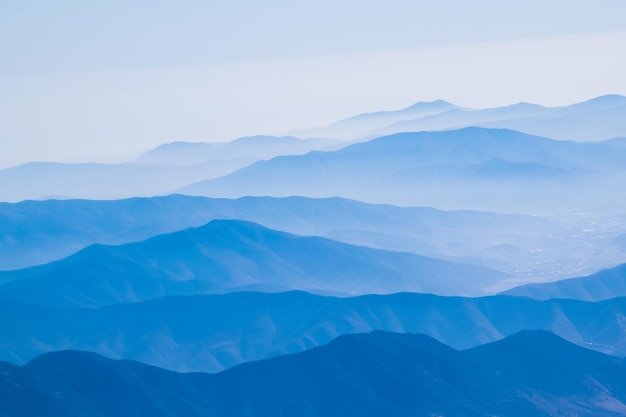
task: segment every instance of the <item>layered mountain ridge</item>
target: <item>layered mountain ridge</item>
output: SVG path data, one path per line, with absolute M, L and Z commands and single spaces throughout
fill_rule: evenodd
M 490 129 L 469 127 L 459 130 L 432 132 L 401 133 L 380 137 L 330 152 L 313 152 L 298 156 L 284 156 L 256 163 L 220 178 L 205 181 L 176 190 L 182 194 L 215 196 L 233 198 L 246 195 L 277 196 L 301 195 L 311 197 L 339 196 L 368 202 L 440 207 L 449 209 L 468 208 L 488 211 L 534 213 L 542 209 L 562 210 L 567 208 L 604 206 L 607 196 L 602 189 L 625 181 L 623 161 L 626 156 L 626 150 L 612 142 L 584 143 L 554 140 L 504 129 Z M 499 161 L 499 172 L 495 179 L 492 175 L 468 176 L 477 165 Z M 575 187 L 580 193 L 571 193 Z
M 602 140 L 625 135 L 626 127 L 623 116 L 626 111 L 626 97 L 619 95 L 604 95 L 583 102 L 560 107 L 547 107 L 529 103 L 519 103 L 495 108 L 479 109 L 462 108 L 444 101 L 420 102 L 400 110 L 363 114 L 337 122 L 326 127 L 293 131 L 294 135 L 302 137 L 311 136 L 322 136 L 349 139 L 368 138 L 404 132 L 411 132 L 456 129 L 471 126 L 512 129 L 531 134 L 566 140 L 593 141 Z
M 0 382 L 3 394 L 12 398 L 11 402 L 0 402 L 0 411 L 8 417 L 41 415 L 70 417 L 75 415 L 132 416 L 140 415 L 167 416 L 181 415 L 238 416 L 294 415 L 305 416 L 433 415 L 464 416 L 539 416 L 568 415 L 614 417 L 626 412 L 626 388 L 623 383 L 626 369 L 622 360 L 580 348 L 546 332 L 524 331 L 504 340 L 466 351 L 456 351 L 424 335 L 379 332 L 342 336 L 327 345 L 298 354 L 245 364 L 218 374 L 179 374 L 132 362 L 107 360 L 90 353 L 67 351 L 47 354 L 20 368 L 3 363 Z
M 0 171 L 0 200 L 19 203 L 0 203 L 0 362 L 0 406 L 0 416 L 318 416 L 626 416 L 626 264 L 626 164 L 626 97 L 610 95 L 558 108 L 525 103 L 489 109 L 466 109 L 445 101 L 419 102 L 404 109 L 361 114 L 318 129 L 295 131 L 292 136 L 251 136 L 224 143 L 170 142 L 120 164 L 29 163 Z M 95 199 L 133 197 L 122 200 L 75 200 L 71 196 Z
M 318 296 L 302 292 L 272 293 L 243 292 L 214 295 L 165 297 L 145 302 L 121 304 L 95 309 L 57 308 L 4 301 L 0 306 L 0 359 L 22 364 L 40 354 L 61 349 L 89 350 L 116 359 L 131 359 L 178 371 L 218 371 L 243 362 L 297 352 L 329 342 L 339 335 L 380 330 L 404 333 L 423 333 L 457 349 L 463 349 L 498 340 L 524 329 L 541 329 L 550 331 L 580 346 L 619 356 L 626 356 L 626 331 L 622 324 L 622 317 L 626 316 L 626 297 L 594 303 L 572 300 L 554 300 L 540 301 L 522 297 L 496 296 L 476 298 L 446 297 L 413 293 L 343 297 Z
M 467 265 L 411 254 L 360 247 L 317 237 L 302 237 L 265 228 L 257 224 L 238 220 L 214 220 L 204 226 L 154 237 L 145 241 L 118 246 L 93 245 L 65 259 L 41 266 L 0 273 L 0 300 L 67 306 L 95 307 L 117 303 L 142 301 L 162 296 L 216 293 L 250 289 L 273 291 L 294 289 L 345 294 L 384 293 L 411 291 L 461 295 L 482 294 L 485 289 L 506 278 L 507 274 L 479 266 Z

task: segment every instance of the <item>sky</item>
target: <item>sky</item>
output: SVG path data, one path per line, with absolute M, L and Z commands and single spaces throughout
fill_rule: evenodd
M 524 101 L 547 105 L 563 105 L 605 94 L 626 94 L 626 2 L 620 0 L 576 1 L 535 1 L 455 0 L 321 1 L 268 0 L 263 2 L 195 0 L 164 1 L 132 0 L 87 1 L 1 0 L 0 9 L 0 169 L 30 161 L 122 161 L 160 144 L 173 141 L 216 142 L 253 134 L 283 134 L 292 129 L 323 125 L 358 113 L 406 107 L 414 102 L 442 99 L 467 107 L 490 107 Z

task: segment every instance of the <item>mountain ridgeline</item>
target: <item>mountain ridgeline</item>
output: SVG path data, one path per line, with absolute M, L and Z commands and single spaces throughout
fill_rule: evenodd
M 583 102 L 561 107 L 547 107 L 529 103 L 520 103 L 496 108 L 478 109 L 463 108 L 441 100 L 430 102 L 420 102 L 401 110 L 367 113 L 346 119 L 325 127 L 291 132 L 296 136 L 321 136 L 348 139 L 368 138 L 404 132 L 447 130 L 472 126 L 513 129 L 521 132 L 563 140 L 597 141 L 626 135 L 626 122 L 623 117 L 626 112 L 626 97 L 618 95 L 605 95 Z
M 275 293 L 242 292 L 238 293 L 195 296 L 164 297 L 146 302 L 119 304 L 96 309 L 62 308 L 5 301 L 0 304 L 0 359 L 22 364 L 43 353 L 64 349 L 86 350 L 117 359 L 131 359 L 173 370 L 215 372 L 244 362 L 297 352 L 327 343 L 339 335 L 377 330 L 426 334 L 457 349 L 463 349 L 498 340 L 524 329 L 541 329 L 550 331 L 578 345 L 622 357 L 626 355 L 626 331 L 621 320 L 626 314 L 626 297 L 596 303 L 571 300 L 554 300 L 540 301 L 522 297 L 494 296 L 477 298 L 443 297 L 425 294 L 407 293 L 336 298 L 299 292 Z
M 164 195 L 177 188 L 199 181 L 220 177 L 254 162 L 280 155 L 291 155 L 302 154 L 310 151 L 338 147 L 337 142 L 330 139 L 302 139 L 291 137 L 254 136 L 241 138 L 227 143 L 197 143 L 177 142 L 160 146 L 129 162 L 111 164 L 95 163 L 68 163 L 32 162 L 9 168 L 0 171 L 0 201 L 18 201 L 29 199 L 66 198 L 116 199 L 143 196 Z
M 215 220 L 204 226 L 154 237 L 145 241 L 117 246 L 94 245 L 62 260 L 45 265 L 0 273 L 0 300 L 55 305 L 94 307 L 123 302 L 137 302 L 168 295 L 206 294 L 251 289 L 270 291 L 293 289 L 343 294 L 386 293 L 405 291 L 436 293 L 444 295 L 481 295 L 485 289 L 506 278 L 506 274 L 483 267 L 456 263 L 407 253 L 387 251 L 356 246 L 317 237 L 302 237 L 265 228 L 257 224 L 238 220 Z
M 626 183 L 623 160 L 626 156 L 626 149 L 612 142 L 584 143 L 554 140 L 508 130 L 470 127 L 458 130 L 434 132 L 401 133 L 377 138 L 330 152 L 311 152 L 305 155 L 280 157 L 256 163 L 223 177 L 198 183 L 178 190 L 182 194 L 233 197 L 249 195 L 329 197 L 338 196 L 370 202 L 440 207 L 453 209 L 466 208 L 490 211 L 529 212 L 535 213 L 542 210 L 563 210 L 575 207 L 604 207 L 615 197 L 606 195 L 606 190 Z M 578 193 L 571 193 L 574 186 Z
M 0 391 L 6 401 L 0 401 L 0 414 L 8 417 L 51 416 L 67 417 L 90 415 L 123 417 L 140 415 L 161 416 L 255 416 L 294 415 L 307 417 L 433 415 L 460 416 L 572 416 L 616 417 L 626 413 L 626 367 L 621 359 L 577 347 L 549 333 L 538 331 L 523 331 L 504 340 L 465 351 L 454 350 L 425 335 L 379 332 L 342 336 L 327 345 L 298 354 L 245 364 L 218 374 L 178 374 L 134 362 L 108 360 L 90 353 L 66 351 L 43 355 L 21 368 L 1 362 Z
M 106 201 L 88 200 L 62 200 L 28 201 L 17 203 L 0 203 L 0 270 L 15 269 L 46 263 L 66 257 L 92 244 L 116 245 L 144 240 L 148 238 L 192 227 L 201 227 L 212 220 L 221 219 L 245 220 L 261 224 L 269 228 L 300 235 L 324 236 L 347 243 L 384 249 L 403 251 L 438 257 L 455 256 L 478 260 L 497 256 L 484 248 L 497 244 L 507 244 L 524 248 L 535 246 L 533 236 L 543 236 L 546 230 L 556 227 L 548 219 L 538 217 L 470 211 L 446 211 L 423 207 L 403 207 L 369 204 L 338 198 L 314 199 L 299 197 L 274 198 L 268 197 L 245 197 L 233 200 L 179 195 Z

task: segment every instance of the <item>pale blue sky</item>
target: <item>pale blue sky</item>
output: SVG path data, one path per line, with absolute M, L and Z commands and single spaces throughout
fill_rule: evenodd
M 169 1 L 29 1 L 5 0 L 0 5 L 0 111 L 4 119 L 0 125 L 0 168 L 31 160 L 82 160 L 135 153 L 170 140 L 221 141 L 247 134 L 274 133 L 321 124 L 359 112 L 402 107 L 415 101 L 442 98 L 468 106 L 488 106 L 529 100 L 545 104 L 561 104 L 607 93 L 626 94 L 624 77 L 626 40 L 626 1 L 528 1 L 524 2 L 443 0 L 439 1 L 334 1 L 300 2 L 283 0 L 258 2 L 239 0 L 224 2 L 191 0 Z

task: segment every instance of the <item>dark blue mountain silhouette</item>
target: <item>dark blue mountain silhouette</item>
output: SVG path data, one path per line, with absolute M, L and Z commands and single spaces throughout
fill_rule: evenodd
M 342 336 L 327 345 L 301 353 L 241 365 L 218 374 L 179 374 L 134 362 L 108 360 L 91 353 L 66 351 L 43 355 L 21 368 L 4 363 L 0 375 L 0 392 L 6 401 L 0 402 L 0 414 L 9 417 L 39 416 L 44 404 L 46 416 L 178 416 L 275 416 L 279 415 L 316 416 L 398 416 L 405 415 L 488 416 L 542 416 L 565 415 L 617 417 L 626 411 L 626 368 L 622 360 L 575 346 L 549 333 L 540 331 L 524 331 L 501 341 L 467 351 L 456 351 L 424 335 L 379 332 Z

